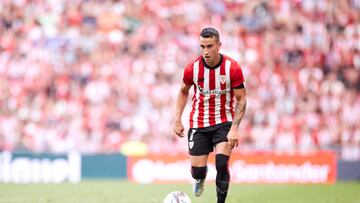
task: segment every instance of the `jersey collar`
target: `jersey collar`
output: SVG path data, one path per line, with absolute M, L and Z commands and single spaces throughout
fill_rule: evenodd
M 205 67 L 209 69 L 215 69 L 219 67 L 222 63 L 223 59 L 223 55 L 221 53 L 220 55 L 220 59 L 218 63 L 219 64 L 217 64 L 214 66 L 210 66 L 207 64 L 206 63 L 203 57 L 202 56 L 202 61 Z

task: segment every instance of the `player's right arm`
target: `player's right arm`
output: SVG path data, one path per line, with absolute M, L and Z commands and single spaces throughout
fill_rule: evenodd
M 182 114 L 186 105 L 189 93 L 191 86 L 186 85 L 183 81 L 180 90 L 177 97 L 176 107 L 175 116 L 173 127 L 173 132 L 180 137 L 184 137 L 184 127 L 181 120 Z

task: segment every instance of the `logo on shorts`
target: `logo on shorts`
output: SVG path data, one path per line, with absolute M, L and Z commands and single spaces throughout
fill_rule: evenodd
M 197 130 L 192 129 L 190 133 L 189 140 L 189 148 L 192 149 L 194 145 L 193 137 L 196 131 Z
M 194 145 L 194 141 L 189 141 L 189 148 L 192 149 Z

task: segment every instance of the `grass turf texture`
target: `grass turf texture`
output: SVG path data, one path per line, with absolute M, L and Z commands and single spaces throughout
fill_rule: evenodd
M 132 183 L 125 181 L 95 180 L 87 180 L 77 184 L 63 183 L 65 184 L 0 184 L 0 203 L 93 203 L 162 203 L 164 198 L 168 193 L 178 190 L 186 192 L 192 200 L 193 203 L 216 203 L 216 197 L 215 188 L 214 184 L 206 184 L 205 191 L 201 197 L 194 198 L 191 189 L 191 184 L 148 184 L 144 185 Z M 227 203 L 360 203 L 360 182 L 340 182 L 334 185 L 281 185 L 243 184 L 231 185 L 227 201 Z

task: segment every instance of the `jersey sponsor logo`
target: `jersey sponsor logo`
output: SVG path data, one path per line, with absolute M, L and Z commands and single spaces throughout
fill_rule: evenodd
M 227 89 L 221 90 L 217 89 L 211 90 L 204 90 L 204 88 L 201 88 L 199 85 L 198 87 L 199 90 L 202 94 L 207 95 L 214 95 L 218 96 L 216 95 L 226 94 L 230 92 L 231 91 Z

